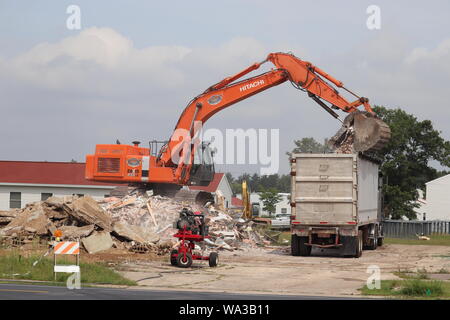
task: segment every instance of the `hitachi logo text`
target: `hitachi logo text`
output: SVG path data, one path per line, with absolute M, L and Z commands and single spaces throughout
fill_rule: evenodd
M 241 87 L 240 86 L 240 91 L 242 92 L 247 90 L 248 89 L 252 88 L 257 87 L 264 84 L 264 80 L 260 80 L 256 81 L 252 83 L 247 84 Z

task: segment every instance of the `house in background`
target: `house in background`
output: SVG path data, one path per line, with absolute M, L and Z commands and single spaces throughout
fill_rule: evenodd
M 427 214 L 426 215 L 427 209 L 427 202 L 425 198 L 424 197 L 424 193 L 422 190 L 418 189 L 417 191 L 419 195 L 417 200 L 416 203 L 419 206 L 415 208 L 414 209 L 414 210 L 417 216 L 417 220 L 426 220 Z
M 430 181 L 426 183 L 426 201 L 425 212 L 426 220 L 450 220 L 450 173 L 437 179 Z
M 271 215 L 274 216 L 277 214 L 289 214 L 290 216 L 291 210 L 290 203 L 289 198 L 290 200 L 290 193 L 278 193 L 281 197 L 281 201 L 277 203 L 275 207 L 275 212 Z M 250 193 L 250 201 L 254 208 L 253 214 L 260 216 L 269 216 L 269 212 L 264 210 L 264 205 L 258 193 Z M 242 201 L 242 195 L 237 193 L 237 198 Z
M 230 208 L 232 204 L 232 199 L 233 193 L 229 181 L 224 173 L 215 173 L 213 179 L 208 186 L 189 186 L 188 189 L 191 190 L 199 190 L 211 193 L 214 197 L 215 203 L 221 203 L 221 197 L 223 197 L 223 204 L 224 208 Z
M 38 201 L 45 200 L 51 196 L 80 195 L 89 195 L 96 199 L 101 199 L 108 195 L 114 189 L 119 185 L 115 184 L 109 184 L 89 181 L 85 179 L 85 164 L 73 162 L 48 162 L 26 161 L 0 161 L 0 210 L 7 210 L 15 208 L 23 208 L 26 204 Z

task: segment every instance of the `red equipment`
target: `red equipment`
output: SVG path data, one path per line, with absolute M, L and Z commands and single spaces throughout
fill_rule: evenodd
M 178 228 L 178 232 L 174 236 L 181 241 L 178 250 L 172 250 L 170 257 L 171 265 L 186 268 L 191 267 L 193 260 L 205 260 L 209 261 L 209 267 L 216 267 L 218 263 L 218 252 L 211 252 L 208 257 L 192 253 L 195 248 L 195 243 L 204 241 L 205 238 L 211 238 L 207 233 L 207 229 L 205 224 L 204 215 L 197 212 L 193 214 L 184 208 L 180 215 L 182 218 L 175 223 Z

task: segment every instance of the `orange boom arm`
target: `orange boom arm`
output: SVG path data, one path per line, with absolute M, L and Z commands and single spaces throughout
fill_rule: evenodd
M 342 82 L 329 75 L 317 67 L 290 54 L 282 53 L 270 53 L 264 61 L 252 65 L 244 70 L 213 85 L 192 100 L 184 110 L 177 123 L 170 139 L 166 145 L 162 147 L 158 156 L 151 156 L 149 148 L 142 148 L 137 145 L 133 146 L 113 145 L 97 145 L 96 154 L 87 156 L 86 165 L 86 179 L 98 181 L 108 181 L 153 184 L 166 183 L 183 185 L 200 184 L 194 181 L 191 172 L 193 168 L 193 161 L 198 145 L 195 141 L 196 125 L 203 124 L 216 113 L 242 100 L 289 80 L 295 87 L 307 92 L 309 96 L 334 117 L 339 117 L 331 108 L 338 109 L 348 113 L 356 111 L 359 106 L 363 105 L 366 111 L 373 113 L 367 98 L 359 97 L 344 87 Z M 276 68 L 257 76 L 238 81 L 244 76 L 257 69 L 265 62 L 271 62 Z M 356 101 L 350 102 L 340 95 L 335 87 L 344 89 L 356 97 Z M 185 132 L 184 136 L 180 135 L 180 131 Z M 324 103 L 328 102 L 330 106 Z
M 360 98 L 352 103 L 348 101 L 338 93 L 336 89 L 326 82 L 324 78 L 339 87 L 343 87 L 343 83 L 332 77 L 310 63 L 299 59 L 291 54 L 281 53 L 270 53 L 264 62 L 254 64 L 235 75 L 227 78 L 208 88 L 205 92 L 193 99 L 185 109 L 179 119 L 174 132 L 181 129 L 190 132 L 190 138 L 193 138 L 194 123 L 199 122 L 203 124 L 216 113 L 240 101 L 288 80 L 292 82 L 294 86 L 300 87 L 306 90 L 310 96 L 336 118 L 339 116 L 320 100 L 322 99 L 330 103 L 333 108 L 338 108 L 346 112 L 356 111 L 358 106 L 363 105 L 367 111 L 372 112 L 367 98 Z M 182 141 L 173 135 L 158 159 L 163 166 L 173 166 L 172 158 L 175 153 L 181 152 Z M 184 159 L 182 154 L 177 155 L 176 159 L 182 159 L 177 163 L 176 178 L 185 183 L 187 176 L 182 172 L 189 172 L 195 151 L 195 144 L 191 144 L 188 154 L 189 159 Z M 258 68 L 268 60 L 275 65 L 276 69 L 260 75 L 237 82 L 235 81 Z

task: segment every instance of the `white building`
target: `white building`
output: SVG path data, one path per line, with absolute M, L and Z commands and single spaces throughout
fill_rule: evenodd
M 425 210 L 426 220 L 450 220 L 450 174 L 445 176 L 444 176 L 426 183 L 426 203 Z
M 290 201 L 290 193 L 277 193 L 281 196 L 281 200 L 275 206 L 275 211 L 276 212 L 271 215 L 273 216 L 277 214 L 289 214 L 289 216 L 291 212 Z M 250 196 L 250 201 L 254 208 L 258 208 L 257 211 L 259 216 L 269 216 L 269 212 L 265 210 L 263 210 L 264 206 L 259 194 L 257 193 L 251 193 Z M 238 193 L 237 198 L 242 199 L 242 195 Z
M 26 204 L 38 201 L 44 200 L 51 196 L 80 195 L 89 195 L 96 199 L 100 199 L 109 194 L 111 190 L 118 186 L 117 184 L 108 184 L 89 181 L 85 179 L 85 163 L 59 162 L 10 161 L 0 161 L 0 210 L 7 210 L 15 208 L 23 208 Z
M 224 173 L 215 173 L 213 179 L 208 186 L 189 186 L 189 190 L 199 190 L 212 193 L 215 199 L 215 202 L 219 204 L 221 202 L 220 197 L 223 197 L 223 204 L 224 208 L 230 208 L 232 204 L 232 198 L 233 194 L 232 189 L 228 180 Z

